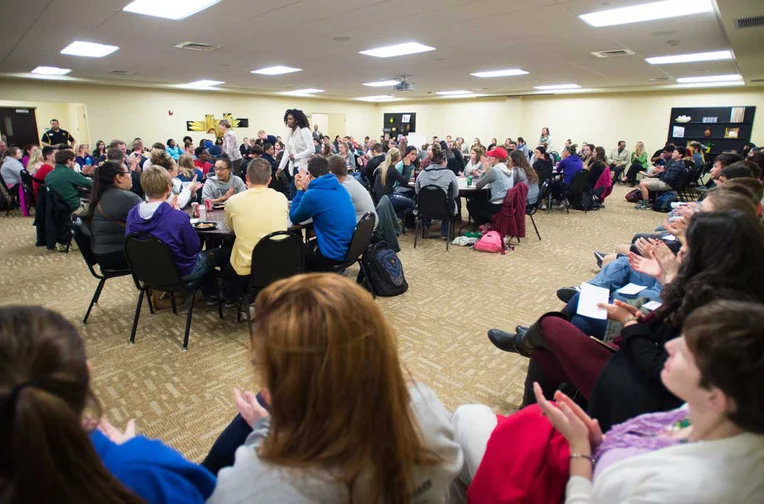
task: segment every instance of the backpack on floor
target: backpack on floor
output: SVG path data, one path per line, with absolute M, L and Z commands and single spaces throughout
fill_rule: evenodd
M 678 198 L 678 194 L 674 191 L 668 191 L 660 194 L 655 198 L 652 209 L 655 211 L 660 212 L 667 213 L 671 211 L 671 203 Z
M 590 211 L 595 210 L 599 207 L 595 203 L 594 195 L 593 190 L 591 186 L 587 185 L 585 189 L 570 202 L 572 207 L 577 210 Z
M 626 200 L 631 203 L 636 203 L 642 200 L 642 198 L 641 191 L 638 189 L 634 189 L 626 194 L 625 197 Z
M 505 247 L 501 235 L 498 231 L 492 230 L 485 233 L 474 245 L 474 250 L 482 251 L 492 253 L 498 253 L 505 254 Z
M 408 290 L 408 284 L 404 275 L 402 264 L 396 253 L 393 251 L 385 241 L 379 241 L 372 244 L 367 248 L 362 257 L 362 262 L 367 273 L 374 293 L 379 296 L 396 296 L 402 294 Z M 359 272 L 359 284 L 363 279 L 363 272 Z

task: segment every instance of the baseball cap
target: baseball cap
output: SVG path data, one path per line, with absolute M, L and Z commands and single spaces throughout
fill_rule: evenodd
M 508 155 L 507 151 L 502 147 L 495 147 L 495 148 L 486 152 L 486 156 L 491 157 L 502 159 L 507 159 Z

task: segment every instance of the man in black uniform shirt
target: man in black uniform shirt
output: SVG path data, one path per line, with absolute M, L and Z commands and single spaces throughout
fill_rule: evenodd
M 73 146 L 75 141 L 71 134 L 67 130 L 60 129 L 58 120 L 53 118 L 50 122 L 51 128 L 42 135 L 41 140 L 43 146 L 52 145 L 59 145 L 64 144 Z

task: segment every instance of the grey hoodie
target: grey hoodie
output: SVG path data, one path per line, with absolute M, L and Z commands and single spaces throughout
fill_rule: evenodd
M 481 189 L 486 185 L 490 183 L 490 203 L 502 204 L 507 192 L 518 182 L 523 182 L 528 183 L 527 177 L 524 171 L 516 168 L 511 170 L 503 163 L 498 163 L 483 173 L 477 181 L 475 185 L 477 189 Z
M 440 187 L 448 194 L 451 186 L 451 194 L 454 199 L 454 203 L 452 207 L 452 214 L 456 215 L 457 203 L 459 196 L 459 189 L 458 180 L 455 174 L 445 166 L 438 164 L 430 164 L 425 170 L 418 175 L 415 185 L 415 191 L 418 195 L 422 187 L 430 185 L 434 185 Z
M 220 470 L 218 474 L 217 486 L 206 504 L 231 504 L 255 502 L 266 502 L 270 504 L 339 504 L 348 502 L 347 489 L 344 485 L 334 482 L 328 472 L 282 468 L 265 462 L 258 457 L 256 449 L 269 431 L 269 419 L 265 418 L 258 422 L 243 446 L 236 450 L 234 466 Z M 442 504 L 449 490 L 449 486 L 461 470 L 464 461 L 460 446 L 455 440 L 449 415 L 433 391 L 423 384 L 414 384 L 409 387 L 411 398 L 411 409 L 418 424 L 425 446 L 441 458 L 442 462 L 436 465 L 415 467 L 413 477 L 416 488 L 411 504 Z M 355 486 L 353 502 L 368 504 L 374 503 L 365 493 L 367 478 L 362 474 Z
M 231 173 L 228 182 L 223 182 L 219 180 L 217 176 L 208 177 L 203 187 L 202 196 L 203 199 L 217 199 L 224 195 L 230 187 L 234 187 L 234 194 L 246 191 L 246 186 L 241 178 Z

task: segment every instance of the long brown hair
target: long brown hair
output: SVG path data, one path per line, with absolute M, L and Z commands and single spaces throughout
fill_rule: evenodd
M 525 173 L 529 184 L 538 184 L 539 180 L 539 177 L 535 170 L 529 165 L 527 158 L 523 152 L 516 150 L 509 153 L 509 157 L 511 162 L 511 167 L 522 169 Z
M 82 425 L 82 414 L 88 406 L 94 417 L 99 416 L 100 408 L 89 387 L 89 377 L 83 343 L 75 328 L 59 314 L 39 307 L 7 306 L 0 309 L 0 500 L 5 503 L 55 502 L 60 503 L 114 503 L 135 504 L 143 502 L 128 490 L 105 468 Z
M 409 504 L 415 484 L 411 477 L 415 466 L 438 464 L 439 458 L 425 448 L 417 423 L 410 408 L 410 395 L 398 355 L 396 336 L 379 307 L 365 290 L 342 276 L 325 274 L 306 274 L 275 282 L 257 296 L 255 310 L 257 314 L 252 339 L 255 365 L 265 386 L 269 388 L 272 408 L 271 431 L 260 447 L 259 456 L 271 464 L 301 469 L 329 471 L 338 482 L 347 486 L 349 502 L 393 502 L 397 504 Z M 371 475 L 369 489 L 353 488 L 362 472 Z
M 188 154 L 183 154 L 179 157 L 178 164 L 179 169 L 186 178 L 190 180 L 194 177 L 196 166 L 194 165 L 192 156 Z

